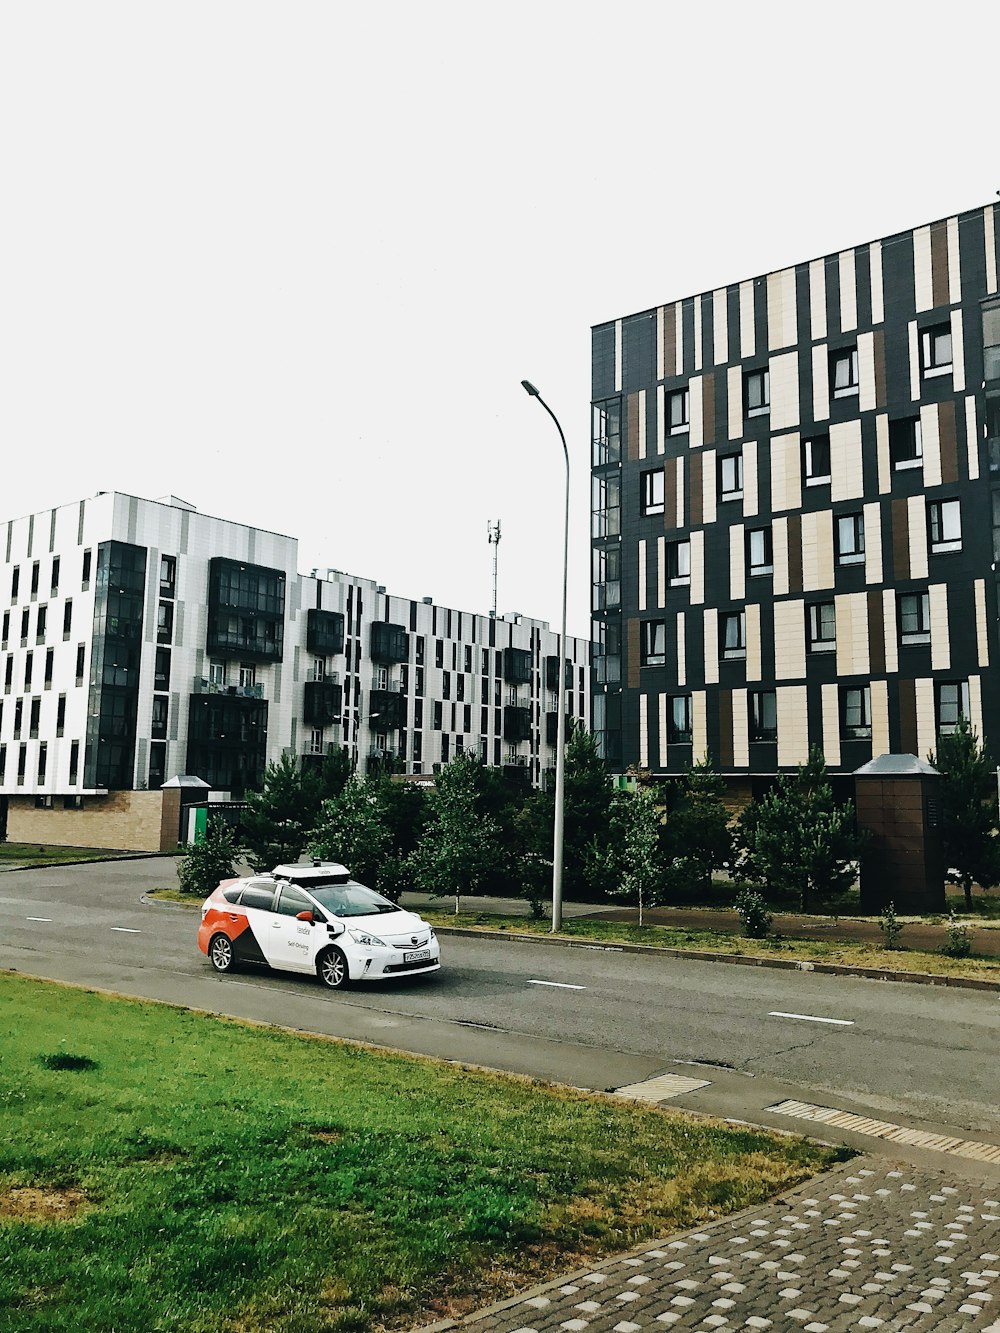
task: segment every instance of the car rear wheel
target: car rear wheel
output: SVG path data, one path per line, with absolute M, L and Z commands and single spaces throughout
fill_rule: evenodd
M 223 934 L 216 934 L 210 942 L 208 953 L 215 970 L 220 973 L 230 973 L 236 969 L 235 955 L 231 941 Z
M 319 979 L 324 986 L 333 989 L 345 988 L 349 982 L 349 974 L 346 959 L 342 952 L 337 948 L 331 947 L 322 954 L 318 962 L 317 970 Z

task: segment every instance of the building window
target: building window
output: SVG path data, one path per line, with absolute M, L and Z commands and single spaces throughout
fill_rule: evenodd
M 85 644 L 80 644 L 77 649 L 76 660 L 76 669 L 75 673 L 76 679 L 76 683 L 78 686 L 82 684 L 84 679 L 85 665 Z
M 852 686 L 840 688 L 841 722 L 841 739 L 871 739 L 871 707 L 869 686 Z
M 61 564 L 60 557 L 54 555 L 52 563 L 50 587 L 51 591 L 50 595 L 54 597 L 58 594 L 60 575 L 60 566 Z
M 746 619 L 744 611 L 732 613 L 726 613 L 721 617 L 720 644 L 722 658 L 727 660 L 746 659 Z
M 240 688 L 251 688 L 256 685 L 256 664 L 252 663 L 241 662 L 239 665 L 239 674 L 238 679 Z
M 433 701 L 433 719 L 432 723 L 433 729 L 440 731 L 442 728 L 443 714 L 443 704 L 439 701 Z
M 54 665 L 54 649 L 48 648 L 46 651 L 44 677 L 45 688 L 49 688 L 52 682 Z
M 836 531 L 836 558 L 839 565 L 863 563 L 865 554 L 864 527 L 863 513 L 838 516 Z
M 956 499 L 929 502 L 928 509 L 930 547 L 932 553 L 943 553 L 961 550 L 962 544 L 962 535 L 960 501 Z
M 154 695 L 152 703 L 151 728 L 151 735 L 153 739 L 165 739 L 167 734 L 168 700 L 167 696 Z
M 889 422 L 889 450 L 891 464 L 894 470 L 916 469 L 922 466 L 922 438 L 920 417 L 912 417 Z
M 72 600 L 68 599 L 64 604 L 63 627 L 63 634 L 64 640 L 69 638 L 71 633 L 72 619 Z
M 160 596 L 174 598 L 176 589 L 176 557 L 163 554 L 160 559 Z
M 69 785 L 76 785 L 78 778 L 78 774 L 80 745 L 79 741 L 71 741 L 69 769 Z
M 47 606 L 40 605 L 37 612 L 36 629 L 36 643 L 40 644 L 44 642 L 46 632 L 47 614 Z
M 60 694 L 57 703 L 56 728 L 56 734 L 57 738 L 62 737 L 64 733 L 65 724 L 66 702 L 66 698 L 65 694 Z
M 856 346 L 834 351 L 830 353 L 830 382 L 833 399 L 857 396 L 859 392 L 858 353 Z
M 20 638 L 22 647 L 27 645 L 29 626 L 29 620 L 30 612 L 28 606 L 22 610 L 21 627 L 21 633 Z
M 0 633 L 0 648 L 6 650 L 8 644 L 10 620 L 10 612 L 6 610 L 3 614 L 2 625 L 2 633 Z
M 943 323 L 921 331 L 921 364 L 922 374 L 925 379 L 950 374 L 953 368 L 952 340 L 950 323 Z
M 836 649 L 836 628 L 835 605 L 833 601 L 807 606 L 807 636 L 808 648 L 810 652 L 830 652 Z
M 172 638 L 174 608 L 171 602 L 160 601 L 158 605 L 157 638 L 158 643 L 169 643 Z
M 449 701 L 451 697 L 451 674 L 448 670 L 444 670 L 442 674 L 442 698 Z
M 744 371 L 744 409 L 746 417 L 755 417 L 769 414 L 770 405 L 769 388 L 769 369 Z
M 169 648 L 157 647 L 155 656 L 154 675 L 154 689 L 159 690 L 165 690 L 169 689 L 170 677 L 171 653 Z M 210 666 L 210 679 L 215 680 L 214 669 L 222 663 L 217 664 L 213 662 Z
M 423 665 L 425 660 L 425 637 L 421 635 L 416 637 L 414 642 L 415 650 L 415 665 Z
M 33 698 L 30 703 L 29 726 L 29 739 L 38 739 L 40 721 L 40 707 L 41 701 L 37 698 Z
M 689 540 L 666 543 L 666 558 L 667 578 L 670 586 L 680 586 L 689 585 L 691 580 L 691 549 Z
M 641 654 L 641 661 L 643 666 L 663 666 L 665 662 L 665 621 L 647 621 L 642 623 Z
M 675 744 L 690 744 L 692 740 L 692 699 L 690 695 L 672 696 L 669 702 L 668 725 L 668 742 Z
M 831 482 L 831 452 L 829 435 L 820 435 L 803 440 L 803 472 L 807 486 L 825 484 Z
M 618 474 L 607 476 L 594 476 L 592 488 L 592 536 L 596 538 L 616 537 L 621 535 L 621 479 Z
M 91 575 L 92 553 L 90 549 L 83 551 L 82 562 L 82 589 L 86 591 L 89 587 Z
M 33 665 L 33 653 L 29 651 L 25 654 L 24 673 L 24 689 L 26 693 L 31 688 Z
M 960 717 L 969 717 L 969 690 L 967 680 L 956 682 L 936 682 L 935 687 L 935 698 L 937 731 L 940 736 L 955 732 Z
M 15 701 L 14 714 L 14 722 L 13 733 L 15 738 L 20 739 L 23 721 L 23 699 L 19 698 Z
M 667 408 L 666 417 L 667 435 L 686 433 L 689 428 L 689 391 L 686 387 L 681 389 L 668 392 L 666 404 Z
M 644 515 L 664 514 L 664 473 L 662 469 L 641 473 L 641 510 Z
M 18 597 L 19 589 L 20 567 L 15 565 L 12 570 L 11 579 L 11 601 L 16 602 Z
M 748 555 L 748 572 L 751 577 L 769 574 L 773 572 L 773 560 L 772 531 L 770 527 L 760 529 L 750 530 L 747 535 Z
M 39 745 L 38 750 L 37 777 L 38 784 L 43 784 L 46 778 L 47 764 L 47 742 L 42 741 Z
M 930 629 L 929 596 L 926 591 L 916 593 L 899 593 L 897 600 L 900 641 L 902 645 L 926 644 L 930 642 Z
M 614 399 L 594 404 L 592 419 L 593 465 L 598 466 L 621 462 L 621 399 Z
M 34 561 L 32 566 L 31 579 L 31 596 L 35 597 L 38 591 L 39 583 L 40 561 Z
M 597 611 L 620 606 L 621 600 L 621 547 L 615 546 L 610 548 L 596 548 L 593 553 L 594 583 L 593 589 L 594 607 Z
M 743 458 L 742 453 L 727 455 L 718 457 L 718 494 L 721 501 L 737 500 L 743 498 Z
M 776 691 L 756 691 L 749 694 L 749 716 L 750 740 L 756 742 L 773 742 L 777 741 Z
M 444 642 L 440 639 L 435 639 L 435 668 L 443 668 L 444 662 Z

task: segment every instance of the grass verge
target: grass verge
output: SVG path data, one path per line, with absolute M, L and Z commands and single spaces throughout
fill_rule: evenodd
M 1000 960 L 994 957 L 951 958 L 943 954 L 902 948 L 890 950 L 862 942 L 776 938 L 756 940 L 720 929 L 688 928 L 573 919 L 564 921 L 560 934 L 555 937 L 610 944 L 638 944 L 761 958 L 780 958 L 896 971 L 1000 981 Z M 535 921 L 523 916 L 508 916 L 469 912 L 457 914 L 423 907 L 420 914 L 434 926 L 530 933 L 552 938 L 547 920 Z
M 763 1200 L 851 1153 L 503 1076 L 240 1024 L 155 1004 L 120 999 L 0 974 L 0 1114 L 0 1329 L 29 1333 L 183 1330 L 193 1333 L 295 1333 L 408 1326 L 505 1296 L 530 1281 Z
M 0 869 L 6 863 L 39 867 L 84 861 L 113 859 L 126 853 L 106 849 L 92 848 L 80 848 L 46 845 L 0 842 Z

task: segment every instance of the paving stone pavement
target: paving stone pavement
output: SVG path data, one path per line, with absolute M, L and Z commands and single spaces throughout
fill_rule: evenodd
M 840 1333 L 857 1330 L 917 1333 L 1000 1333 L 1000 1198 L 1000 1189 L 864 1157 L 813 1180 L 768 1205 L 599 1264 L 469 1317 L 461 1324 L 472 1333 L 658 1333 L 758 1330 Z

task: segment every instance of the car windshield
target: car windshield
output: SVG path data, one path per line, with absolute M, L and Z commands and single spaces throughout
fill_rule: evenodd
M 396 904 L 374 891 L 360 884 L 344 884 L 315 887 L 310 883 L 308 890 L 318 903 L 333 915 L 339 917 L 354 917 L 395 912 L 400 910 Z

